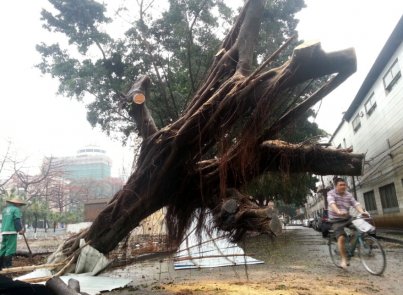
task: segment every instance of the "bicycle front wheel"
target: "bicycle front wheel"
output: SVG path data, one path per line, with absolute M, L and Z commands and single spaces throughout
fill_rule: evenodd
M 367 271 L 372 274 L 377 275 L 381 275 L 384 271 L 386 267 L 386 256 L 384 251 L 381 245 L 378 240 L 370 236 L 364 236 L 360 242 L 358 249 L 361 261 Z
M 329 234 L 328 245 L 329 253 L 332 261 L 335 265 L 339 267 L 340 259 L 340 254 L 338 248 L 336 237 L 335 238 L 334 234 Z

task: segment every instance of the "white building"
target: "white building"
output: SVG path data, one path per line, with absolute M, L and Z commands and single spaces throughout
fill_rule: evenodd
M 385 222 L 403 225 L 402 219 L 403 211 L 403 82 L 401 70 L 403 69 L 403 17 L 402 17 L 384 46 L 347 111 L 343 119 L 330 140 L 331 145 L 340 148 L 353 147 L 354 153 L 365 153 L 364 173 L 361 177 L 348 178 L 351 188 L 355 187 L 356 195 L 360 203 L 382 223 Z
M 70 157 L 66 157 L 56 158 L 54 162 L 60 163 L 61 166 L 64 172 L 64 177 L 71 180 L 80 180 L 84 179 L 101 180 L 111 177 L 111 170 L 112 162 L 109 156 L 107 155 L 105 150 L 97 146 L 89 145 L 77 151 L 77 155 Z

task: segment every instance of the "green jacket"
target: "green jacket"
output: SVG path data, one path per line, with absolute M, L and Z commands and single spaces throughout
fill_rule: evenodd
M 20 209 L 14 205 L 9 203 L 7 207 L 3 209 L 2 214 L 2 229 L 1 227 L 2 234 L 16 234 L 18 230 L 21 230 L 17 228 L 16 227 L 16 219 L 17 219 L 21 220 L 22 214 Z

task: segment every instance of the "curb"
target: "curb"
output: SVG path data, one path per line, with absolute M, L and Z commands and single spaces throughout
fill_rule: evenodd
M 376 238 L 387 242 L 397 243 L 398 244 L 403 245 L 403 241 L 401 240 L 387 237 L 381 236 L 376 235 Z

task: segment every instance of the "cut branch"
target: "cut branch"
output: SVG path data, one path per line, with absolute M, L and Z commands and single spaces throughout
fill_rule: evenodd
M 291 144 L 283 141 L 275 140 L 273 141 L 266 141 L 259 145 L 254 150 L 250 150 L 250 155 L 251 160 L 248 166 L 245 166 L 242 159 L 243 155 L 239 150 L 232 150 L 232 154 L 228 154 L 226 186 L 231 187 L 239 187 L 255 178 L 257 176 L 267 172 L 300 173 L 307 172 L 319 175 L 362 175 L 365 154 L 354 154 L 349 150 L 338 150 L 324 147 L 314 144 L 305 145 L 297 144 Z M 218 158 L 199 162 L 198 165 L 198 173 L 195 174 L 195 182 L 197 182 L 198 175 L 202 175 L 204 183 L 204 194 L 217 194 L 220 181 L 220 175 L 219 170 L 222 159 Z M 240 173 L 243 169 L 244 173 Z
M 288 173 L 308 172 L 320 175 L 347 175 L 354 176 L 361 175 L 363 170 L 364 154 L 355 154 L 329 148 L 324 148 L 317 145 L 304 145 L 292 144 L 276 140 L 277 141 L 266 141 L 261 145 L 260 164 L 262 171 L 280 171 Z
M 275 235 L 281 232 L 282 228 L 277 215 L 274 209 L 268 207 L 262 208 L 260 207 L 247 196 L 243 195 L 237 189 L 228 189 L 227 192 L 226 197 L 217 207 L 213 209 L 214 221 L 217 227 L 228 232 L 233 241 L 238 241 L 246 231 L 256 231 L 262 233 L 267 233 Z
M 146 99 L 148 99 L 150 95 L 150 84 L 151 82 L 148 76 L 142 76 L 134 83 L 126 96 L 129 100 L 133 102 L 129 113 L 133 119 L 134 119 L 140 134 L 144 139 L 157 132 L 158 130 L 154 121 L 148 109 L 145 104 Z

